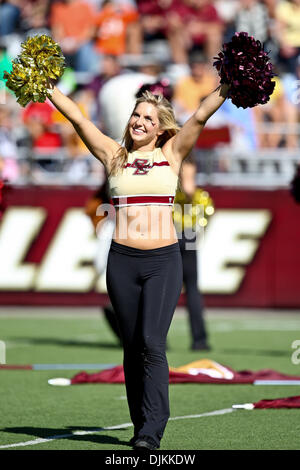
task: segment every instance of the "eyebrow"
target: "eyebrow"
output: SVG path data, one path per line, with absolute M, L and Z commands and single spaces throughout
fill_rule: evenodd
M 153 117 L 149 115 L 145 115 L 145 118 L 148 118 L 152 121 L 154 121 L 154 118 Z M 133 115 L 136 114 L 139 116 L 141 115 L 136 111 L 135 112 L 134 110 Z

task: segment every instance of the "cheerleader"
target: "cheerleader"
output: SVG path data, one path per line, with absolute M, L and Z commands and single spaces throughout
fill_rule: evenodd
M 124 349 L 124 370 L 128 404 L 134 428 L 134 435 L 131 443 L 135 449 L 158 449 L 169 417 L 169 401 L 168 392 L 169 372 L 165 349 L 168 330 L 180 295 L 183 280 L 181 255 L 176 232 L 172 218 L 172 208 L 182 162 L 189 154 L 209 117 L 224 103 L 230 86 L 223 83 L 203 101 L 197 110 L 179 131 L 170 103 L 161 95 L 155 95 L 147 91 L 137 100 L 125 130 L 123 146 L 119 144 L 104 134 L 82 115 L 78 107 L 55 86 L 50 99 L 57 108 L 72 124 L 93 155 L 103 163 L 107 171 L 111 196 L 116 212 L 116 224 L 107 264 L 107 288 L 110 299 L 117 316 Z

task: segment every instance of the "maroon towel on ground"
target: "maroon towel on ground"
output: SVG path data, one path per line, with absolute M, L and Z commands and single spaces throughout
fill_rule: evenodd
M 280 373 L 270 369 L 266 369 L 254 372 L 247 370 L 236 372 L 230 369 L 233 373 L 233 377 L 229 379 L 221 378 L 214 378 L 202 373 L 195 375 L 179 372 L 170 371 L 169 380 L 171 384 L 180 383 L 207 383 L 214 384 L 212 383 L 221 384 L 251 384 L 258 380 L 300 380 L 300 376 L 294 376 Z M 102 371 L 98 373 L 92 373 L 90 374 L 83 371 L 75 375 L 71 380 L 71 384 L 96 383 L 124 383 L 124 377 L 123 366 L 116 366 L 116 367 Z
M 254 408 L 260 409 L 273 408 L 300 408 L 300 396 L 294 396 L 290 397 L 275 399 L 269 399 L 261 400 L 255 403 L 254 404 Z

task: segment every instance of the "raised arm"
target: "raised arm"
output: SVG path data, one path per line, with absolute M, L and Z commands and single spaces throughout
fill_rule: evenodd
M 109 163 L 120 147 L 120 145 L 112 139 L 105 135 L 90 121 L 84 117 L 76 103 L 62 93 L 58 88 L 54 86 L 52 94 L 50 98 L 51 101 L 58 110 L 69 120 L 80 137 L 92 154 L 98 159 L 107 167 L 109 167 Z
M 199 136 L 207 121 L 225 101 L 230 86 L 226 84 L 222 84 L 204 99 L 197 110 L 183 126 L 177 134 L 169 140 L 168 140 L 163 149 L 164 153 L 179 162 L 186 158 L 196 143 Z

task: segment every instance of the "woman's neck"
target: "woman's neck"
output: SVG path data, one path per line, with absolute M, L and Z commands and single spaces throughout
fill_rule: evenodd
M 149 152 L 153 151 L 156 147 L 156 140 L 154 141 L 152 141 L 146 144 L 141 144 L 134 142 L 130 150 L 131 152 L 138 151 L 149 151 Z

